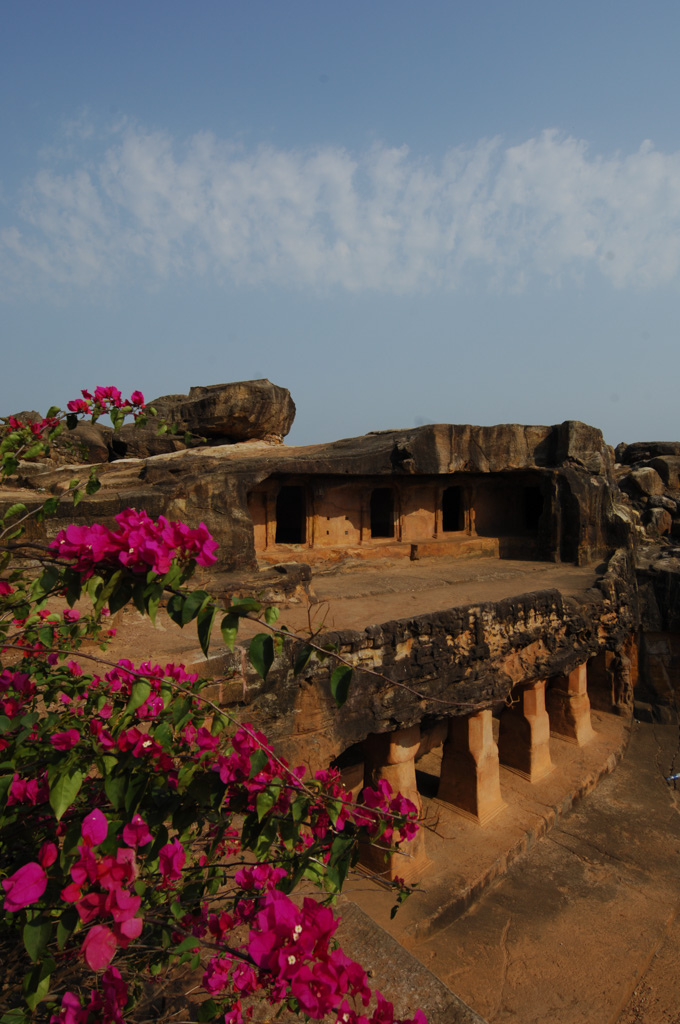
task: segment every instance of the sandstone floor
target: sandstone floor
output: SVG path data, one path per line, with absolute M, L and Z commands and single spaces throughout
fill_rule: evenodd
M 458 918 L 414 940 L 406 919 L 402 936 L 412 955 L 490 1024 L 678 1024 L 680 1020 L 680 823 L 677 792 L 664 780 L 678 765 L 678 727 L 634 722 L 627 751 L 619 766 L 522 856 Z M 435 1013 L 430 1024 L 445 1024 Z M 452 866 L 458 857 L 455 847 L 451 852 Z M 422 884 L 434 887 L 430 876 Z

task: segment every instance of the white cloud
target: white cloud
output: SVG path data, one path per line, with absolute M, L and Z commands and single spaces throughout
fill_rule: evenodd
M 558 283 L 596 270 L 616 287 L 649 287 L 677 280 L 680 269 L 680 154 L 662 154 L 646 141 L 635 154 L 604 157 L 591 153 L 585 143 L 550 130 L 517 146 L 505 147 L 500 140 L 482 140 L 472 147 L 451 149 L 439 163 L 417 157 L 406 148 L 376 146 L 359 155 L 331 145 L 292 151 L 265 145 L 248 150 L 203 133 L 180 145 L 167 135 L 122 124 L 96 156 L 87 154 L 98 145 L 92 129 L 72 131 L 66 158 L 49 158 L 25 188 L 0 233 L 0 271 L 5 291 L 35 292 L 41 288 L 106 289 L 131 279 L 153 283 L 201 275 L 242 284 L 272 283 L 301 288 L 334 287 L 394 292 L 457 288 L 471 275 L 481 275 L 498 287 L 516 288 L 535 277 Z

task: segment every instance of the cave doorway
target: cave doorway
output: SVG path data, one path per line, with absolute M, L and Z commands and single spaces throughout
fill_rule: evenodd
M 304 544 L 306 540 L 306 500 L 304 487 L 287 485 L 280 488 L 276 501 L 276 525 L 275 544 Z
M 442 498 L 442 532 L 456 532 L 464 529 L 463 514 L 463 505 L 462 488 L 458 486 L 450 486 L 443 491 Z
M 374 489 L 371 494 L 370 505 L 370 521 L 371 537 L 376 538 L 393 538 L 395 534 L 394 495 L 392 488 L 383 487 Z

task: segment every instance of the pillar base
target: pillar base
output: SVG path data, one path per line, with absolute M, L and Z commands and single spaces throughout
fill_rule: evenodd
M 498 749 L 493 736 L 493 722 L 491 709 L 471 714 L 453 717 L 449 720 L 448 735 L 444 747 L 437 799 L 468 819 L 484 826 L 506 806 L 501 798 Z
M 550 753 L 550 722 L 545 706 L 545 679 L 534 683 L 518 687 L 513 704 L 503 710 L 500 721 L 499 746 L 500 762 L 509 770 L 533 783 L 544 779 L 553 769 Z
M 555 677 L 546 693 L 546 707 L 549 715 L 551 734 L 582 747 L 592 740 L 595 735 L 591 722 L 590 705 L 587 690 L 587 679 L 586 664 L 576 668 L 566 676 Z
M 383 734 L 370 734 L 364 742 L 364 781 L 366 786 L 375 787 L 382 778 L 389 783 L 395 796 L 399 792 L 415 805 L 419 814 L 422 810 L 422 804 L 417 788 L 415 772 L 415 757 L 421 744 L 420 727 L 416 726 Z M 413 840 L 402 844 L 399 852 L 380 850 L 368 843 L 360 844 L 359 862 L 368 870 L 389 880 L 399 877 L 411 882 L 421 879 L 430 863 L 426 855 L 424 832 L 421 828 Z

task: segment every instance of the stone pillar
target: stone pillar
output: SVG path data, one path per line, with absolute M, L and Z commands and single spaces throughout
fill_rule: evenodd
M 512 771 L 532 782 L 541 781 L 552 769 L 549 741 L 550 737 L 550 722 L 545 706 L 545 680 L 517 686 L 513 692 L 513 703 L 502 711 L 500 722 L 499 751 L 501 763 Z
M 588 690 L 591 707 L 597 710 L 612 713 L 615 705 L 613 664 L 615 660 L 614 652 L 603 650 L 589 660 L 587 667 Z
M 420 816 L 422 804 L 416 785 L 415 758 L 421 741 L 419 724 L 409 728 L 381 734 L 370 734 L 364 742 L 364 784 L 375 788 L 381 779 L 388 781 L 395 795 L 399 792 L 414 803 Z M 360 862 L 372 871 L 390 879 L 398 876 L 408 881 L 415 881 L 421 878 L 428 863 L 425 851 L 424 832 L 422 827 L 413 841 L 403 843 L 400 852 L 390 853 L 369 844 L 362 844 L 360 851 Z
M 583 746 L 591 740 L 595 734 L 591 724 L 590 703 L 587 692 L 587 664 L 582 664 L 566 675 L 560 675 L 551 680 L 546 695 L 546 706 L 549 716 L 551 733 L 565 739 L 573 741 L 579 746 Z
M 479 712 L 449 718 L 448 736 L 444 746 L 438 795 L 438 799 L 450 804 L 460 813 L 485 826 L 505 805 L 501 797 L 498 748 L 494 739 L 492 713 L 489 708 Z

